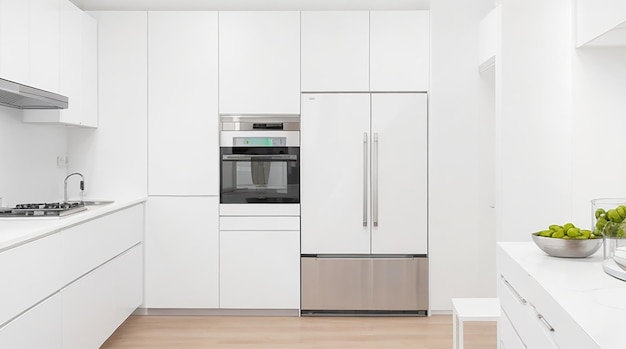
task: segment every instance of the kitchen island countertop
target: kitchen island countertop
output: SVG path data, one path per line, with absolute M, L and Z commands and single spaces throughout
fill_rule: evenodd
M 78 212 L 64 217 L 7 217 L 0 218 L 0 252 L 46 236 L 68 228 L 128 207 L 136 205 L 145 202 L 146 198 L 117 200 L 110 204 L 102 205 L 90 206 L 87 210 Z
M 548 256 L 543 252 L 532 242 L 499 242 L 499 246 L 508 254 L 534 279 L 547 291 L 557 304 L 561 306 L 572 318 L 602 349 L 621 349 L 625 347 L 625 341 L 622 331 L 623 323 L 626 318 L 626 282 L 607 275 L 602 269 L 602 248 L 590 257 L 577 259 L 573 258 L 560 258 Z

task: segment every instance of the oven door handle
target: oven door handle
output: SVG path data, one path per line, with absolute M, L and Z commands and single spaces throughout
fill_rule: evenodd
M 298 156 L 289 154 L 269 155 L 259 155 L 237 154 L 228 154 L 226 155 L 222 155 L 222 160 L 227 161 L 298 161 Z

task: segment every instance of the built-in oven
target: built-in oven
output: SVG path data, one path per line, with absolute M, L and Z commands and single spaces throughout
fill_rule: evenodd
M 220 204 L 251 204 L 300 203 L 300 117 L 232 116 L 220 116 Z

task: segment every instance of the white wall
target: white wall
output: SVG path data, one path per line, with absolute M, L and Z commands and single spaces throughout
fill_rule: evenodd
M 85 175 L 86 197 L 97 199 L 137 198 L 147 195 L 147 12 L 127 12 L 104 11 L 89 13 L 98 20 L 99 100 L 99 125 L 97 129 L 70 129 L 68 137 L 69 159 L 69 167 L 71 171 L 79 171 Z
M 63 180 L 67 169 L 57 167 L 56 156 L 66 156 L 66 128 L 62 126 L 34 124 L 23 124 L 22 119 L 22 111 L 15 109 L 0 107 L 0 197 L 4 198 L 4 206 L 13 206 L 18 203 L 47 201 L 52 202 L 60 201 L 62 197 Z
M 495 237 L 493 212 L 494 174 L 494 157 L 493 82 L 478 73 L 478 53 L 479 23 L 493 7 L 493 0 L 439 0 L 431 2 L 431 89 L 429 96 L 429 244 L 430 270 L 430 308 L 433 313 L 451 310 L 450 298 L 455 297 L 482 297 L 495 296 Z
M 502 4 L 502 48 L 496 64 L 497 181 L 496 200 L 498 240 L 523 241 L 530 240 L 530 233 L 543 229 L 551 224 L 563 224 L 571 220 L 572 178 L 571 116 L 572 112 L 572 56 L 574 48 L 572 0 L 504 0 Z
M 573 59 L 573 122 L 572 140 L 573 156 L 572 183 L 573 221 L 591 225 L 591 199 L 604 197 L 619 198 L 626 198 L 626 121 L 626 48 L 583 48 L 576 50 Z

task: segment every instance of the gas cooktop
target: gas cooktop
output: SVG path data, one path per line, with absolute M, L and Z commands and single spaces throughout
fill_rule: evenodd
M 36 203 L 18 204 L 12 208 L 0 208 L 0 217 L 61 217 L 85 210 L 88 208 L 81 202 L 57 202 L 55 203 Z

